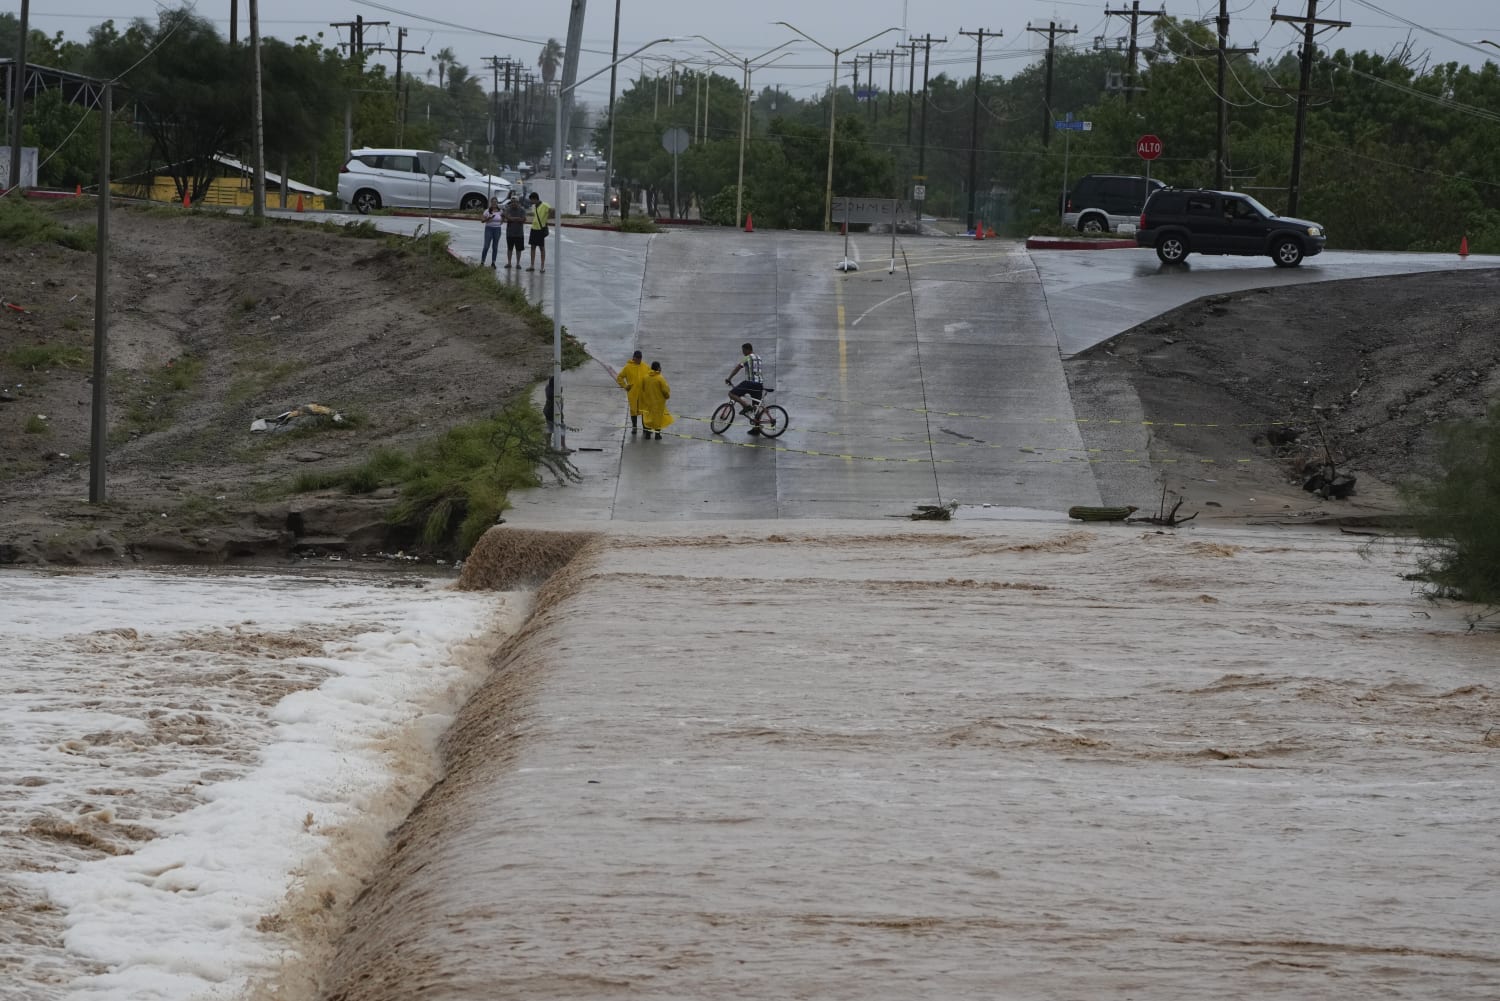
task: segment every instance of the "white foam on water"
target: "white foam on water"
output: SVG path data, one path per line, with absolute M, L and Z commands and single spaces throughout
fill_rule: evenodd
M 378 857 L 385 832 L 399 821 L 436 774 L 435 745 L 457 709 L 487 673 L 487 653 L 524 612 L 516 596 L 461 594 L 438 582 L 285 576 L 146 571 L 122 573 L 7 573 L 0 581 L 0 685 L 11 695 L 0 704 L 0 872 L 0 902 L 20 904 L 0 911 L 0 998 L 173 999 L 228 997 L 277 968 L 293 947 L 287 901 L 301 886 L 339 885 L 334 876 L 354 857 Z

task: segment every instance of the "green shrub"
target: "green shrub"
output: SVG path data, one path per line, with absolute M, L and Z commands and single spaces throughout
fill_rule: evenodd
M 464 556 L 507 507 L 509 490 L 539 485 L 539 469 L 547 469 L 560 479 L 578 476 L 565 456 L 551 450 L 541 416 L 527 404 L 513 404 L 491 419 L 450 429 L 446 434 L 417 448 L 411 457 L 390 449 L 379 450 L 362 465 L 345 470 L 301 474 L 292 485 L 295 493 L 340 489 L 353 493 L 370 493 L 382 486 L 400 487 L 400 500 L 390 515 L 390 522 L 411 532 L 423 546 Z
M 1428 543 L 1419 560 L 1420 575 L 1432 585 L 1434 595 L 1489 605 L 1500 605 L 1500 493 L 1500 404 L 1494 405 L 1483 419 L 1444 427 L 1439 476 L 1407 488 L 1418 534 Z
M 644 215 L 633 215 L 619 220 L 615 228 L 620 232 L 633 233 L 660 233 L 661 229 L 654 221 Z
M 55 211 L 18 197 L 0 198 L 0 246 L 23 246 L 53 243 L 76 250 L 92 253 L 97 243 L 96 227 L 89 225 L 70 228 L 55 218 Z

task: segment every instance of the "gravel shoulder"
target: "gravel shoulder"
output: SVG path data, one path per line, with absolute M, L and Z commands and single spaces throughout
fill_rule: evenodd
M 1478 418 L 1500 395 L 1500 272 L 1467 270 L 1311 284 L 1210 296 L 1180 307 L 1080 354 L 1067 364 L 1080 415 L 1115 412 L 1096 402 L 1133 395 L 1147 421 L 1133 432 L 1133 445 L 1148 453 L 1168 496 L 1185 498 L 1183 512 L 1247 519 L 1377 521 L 1401 512 L 1400 485 L 1435 471 L 1442 424 Z M 1339 473 L 1355 476 L 1354 493 L 1343 500 L 1322 498 L 1302 489 L 1305 478 L 1331 461 Z M 1121 434 L 1084 425 L 1092 444 L 1118 448 Z

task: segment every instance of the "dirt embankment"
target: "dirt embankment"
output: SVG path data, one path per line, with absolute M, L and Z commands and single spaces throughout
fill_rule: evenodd
M 1339 471 L 1357 477 L 1353 496 L 1321 504 L 1319 514 L 1358 517 L 1400 510 L 1399 484 L 1434 471 L 1444 423 L 1481 417 L 1500 395 L 1500 272 L 1467 270 L 1312 284 L 1207 297 L 1156 318 L 1077 356 L 1069 373 L 1076 390 L 1097 391 L 1101 383 L 1127 381 L 1139 397 L 1145 414 L 1160 419 L 1151 429 L 1152 451 L 1182 456 L 1185 460 L 1161 466 L 1168 489 L 1248 513 L 1308 512 L 1302 479 L 1331 458 Z
M 324 502 L 291 495 L 285 489 L 300 472 L 346 466 L 381 445 L 406 445 L 455 424 L 491 415 L 550 369 L 550 340 L 478 285 L 470 269 L 424 250 L 297 224 L 254 226 L 234 218 L 116 210 L 111 227 L 108 505 L 88 505 L 87 500 L 95 257 L 53 245 L 0 249 L 0 297 L 26 310 L 5 309 L 0 320 L 0 561 L 89 561 L 129 555 L 175 560 L 285 554 L 301 540 L 381 545 L 387 496 Z M 252 434 L 251 422 L 308 404 L 327 405 L 345 416 L 288 432 Z

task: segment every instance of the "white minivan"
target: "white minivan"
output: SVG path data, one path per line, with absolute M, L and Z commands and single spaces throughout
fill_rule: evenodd
M 438 171 L 429 177 L 422 165 L 431 152 L 422 150 L 364 148 L 352 151 L 351 158 L 341 167 L 337 185 L 337 196 L 345 204 L 364 214 L 386 207 L 456 209 L 474 211 L 483 210 L 491 196 L 508 197 L 511 184 L 503 178 L 484 174 L 452 157 L 444 156 Z

